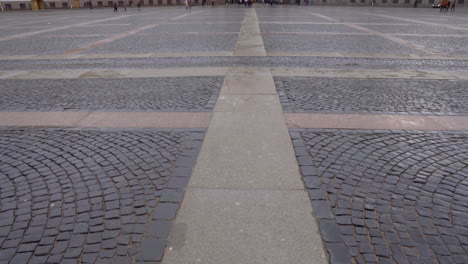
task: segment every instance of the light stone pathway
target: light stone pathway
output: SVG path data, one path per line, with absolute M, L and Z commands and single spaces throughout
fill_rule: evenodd
M 299 170 L 270 69 L 259 68 L 233 69 L 227 74 L 196 164 L 185 197 L 169 239 L 169 248 L 162 263 L 171 264 L 186 263 L 225 264 L 244 263 L 327 263 L 317 225 L 313 218 L 309 200 L 300 177 Z M 250 9 L 246 15 L 235 54 L 249 56 L 266 56 L 261 35 L 257 34 L 259 30 L 254 9 Z

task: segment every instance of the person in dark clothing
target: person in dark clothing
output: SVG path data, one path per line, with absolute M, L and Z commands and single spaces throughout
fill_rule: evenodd
M 138 4 L 138 11 L 142 11 L 141 10 L 142 1 L 139 1 Z
M 114 12 L 118 12 L 118 6 L 116 2 L 114 4 Z
M 451 5 L 451 1 L 449 0 L 446 6 L 446 11 L 447 13 Z

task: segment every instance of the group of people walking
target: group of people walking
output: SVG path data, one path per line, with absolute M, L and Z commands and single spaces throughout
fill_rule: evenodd
M 117 12 L 118 12 L 118 6 L 117 2 L 114 2 L 114 6 L 113 4 L 114 9 L 114 13 Z M 138 11 L 141 11 L 142 1 L 140 0 L 138 3 Z M 124 11 L 125 13 L 127 9 L 125 4 L 123 4 Z M 132 6 L 133 8 L 133 3 Z
M 449 0 L 443 0 L 440 4 L 440 12 L 444 11 L 447 12 L 449 11 L 449 8 L 453 13 L 455 10 L 456 0 L 451 1 Z

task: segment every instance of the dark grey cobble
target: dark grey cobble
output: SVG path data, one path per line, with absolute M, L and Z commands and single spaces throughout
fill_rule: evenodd
M 0 263 L 43 263 L 132 263 L 136 261 L 161 261 L 173 220 L 183 198 L 183 188 L 167 189 L 175 171 L 191 171 L 191 164 L 178 164 L 178 159 L 196 159 L 204 133 L 202 129 L 184 130 L 81 130 L 41 129 L 2 129 L 0 135 Z M 183 178 L 188 179 L 191 173 L 185 173 Z
M 117 111 L 208 111 L 213 108 L 219 93 L 222 83 L 222 77 L 179 77 L 177 78 L 140 78 L 118 79 L 64 79 L 16 80 L 0 80 L 0 111 L 77 111 L 82 110 Z
M 468 133 L 460 132 L 375 131 L 317 130 L 292 129 L 290 132 L 304 179 L 315 178 L 319 184 L 307 186 L 314 211 L 317 216 L 321 234 L 332 263 L 424 263 L 464 263 L 468 250 L 468 195 Z M 301 163 L 308 158 L 313 165 L 303 169 Z M 325 212 L 327 204 L 331 213 Z
M 468 114 L 468 91 L 464 88 L 468 86 L 468 82 L 464 81 L 438 80 L 411 80 L 379 79 L 345 79 L 323 78 L 306 78 L 276 77 L 275 81 L 279 96 L 284 110 L 290 112 L 355 113 L 363 113 L 430 114 L 442 114 L 446 115 L 455 114 Z
M 0 63 L 0 70 L 35 70 L 39 67 L 42 69 L 74 69 L 119 68 L 165 68 L 188 67 L 245 67 L 249 66 L 256 67 L 288 67 L 297 68 L 301 67 L 312 68 L 358 69 L 379 69 L 412 70 L 468 70 L 468 60 L 441 60 L 397 59 L 386 58 L 382 59 L 368 58 L 348 58 L 326 57 L 285 57 L 279 56 L 277 57 L 197 57 L 175 58 L 101 59 L 48 60 L 7 60 Z

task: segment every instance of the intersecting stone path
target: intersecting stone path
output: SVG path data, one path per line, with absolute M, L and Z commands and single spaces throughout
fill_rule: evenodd
M 396 9 L 329 7 L 257 7 L 251 8 L 194 8 L 190 13 L 182 8 L 147 8 L 114 14 L 104 9 L 1 15 L 0 42 L 0 263 L 13 263 L 325 263 L 467 263 L 468 247 L 468 197 L 468 114 L 468 55 L 465 43 L 468 38 L 467 13 L 463 8 L 449 15 L 426 9 Z

